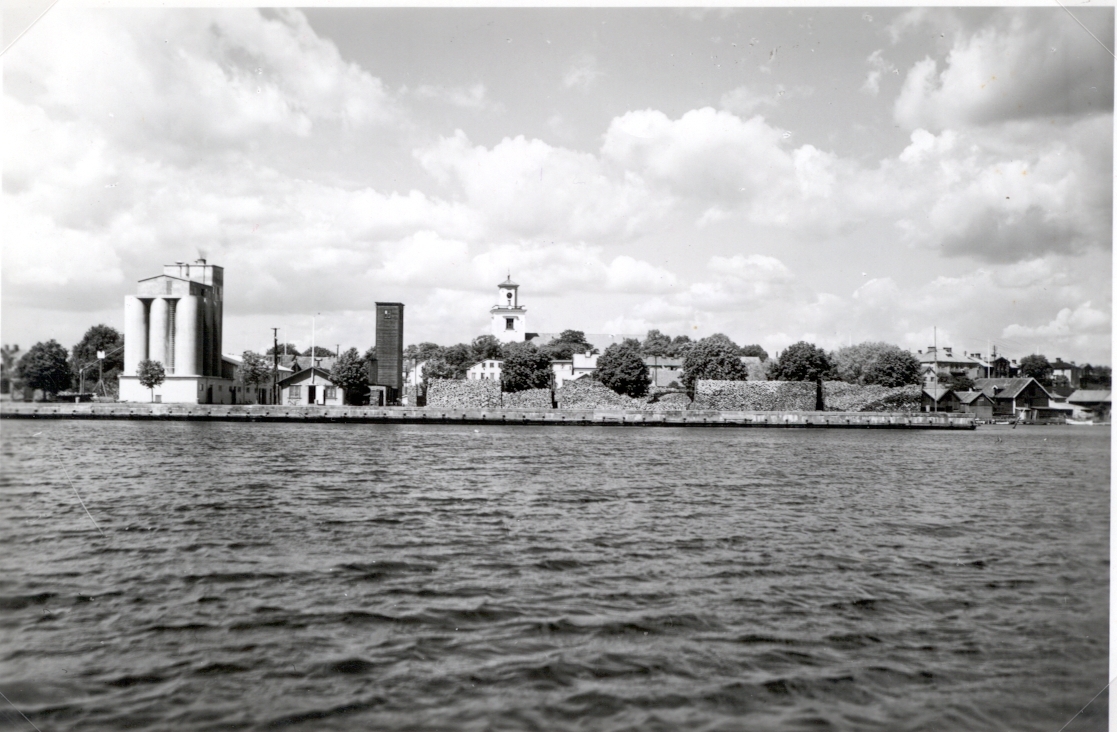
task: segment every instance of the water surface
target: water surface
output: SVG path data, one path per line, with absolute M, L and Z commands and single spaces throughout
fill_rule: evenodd
M 7 420 L 3 423 L 0 486 L 0 691 L 41 730 L 183 729 L 898 730 L 1060 730 L 1105 729 L 1106 694 L 1075 715 L 1107 683 L 1109 428 L 1046 427 L 949 432 L 741 429 L 171 423 Z M 27 722 L 0 699 L 0 729 L 31 729 Z M 87 503 L 88 517 L 67 481 L 67 472 Z

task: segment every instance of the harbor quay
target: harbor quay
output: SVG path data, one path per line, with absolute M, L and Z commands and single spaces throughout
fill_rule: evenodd
M 5 402 L 0 405 L 0 418 L 11 419 L 171 420 L 194 421 L 350 423 L 391 423 L 414 424 L 449 423 L 476 425 L 583 425 L 715 427 L 975 430 L 976 424 L 972 416 L 954 413 L 784 411 L 777 412 L 702 410 L 651 411 L 631 409 L 538 409 L 510 408 L 488 409 L 454 409 L 437 407 L 316 406 L 274 405 L 216 405 L 143 403 L 49 403 Z

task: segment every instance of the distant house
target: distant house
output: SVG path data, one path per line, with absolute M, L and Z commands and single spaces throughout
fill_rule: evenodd
M 972 414 L 974 418 L 983 421 L 989 421 L 993 420 L 994 404 L 993 400 L 982 391 L 963 391 L 955 393 L 959 403 L 961 412 Z
M 1018 377 L 1019 372 L 1019 368 L 1015 360 L 1010 360 L 1003 356 L 999 356 L 992 359 L 989 363 L 989 369 L 988 378 L 1006 379 Z
M 281 401 L 282 405 L 313 405 L 336 406 L 344 404 L 343 390 L 330 381 L 330 373 L 324 369 L 317 367 L 303 369 L 293 373 L 279 382 Z
M 1048 407 L 1052 400 L 1051 396 L 1038 381 L 1030 377 L 1020 377 L 1016 378 L 992 378 L 976 379 L 975 387 L 980 390 L 994 402 L 994 416 L 1004 416 L 1021 417 L 1024 410 Z
M 230 376 L 236 383 L 231 387 L 233 404 L 273 404 L 272 393 L 272 377 L 270 371 L 266 381 L 249 387 L 241 382 L 239 370 L 243 362 L 242 356 L 230 354 L 222 355 L 223 367 L 232 366 L 232 371 Z M 277 380 L 282 380 L 293 373 L 291 368 L 280 365 L 277 369 Z M 272 360 L 270 356 L 265 356 L 268 366 L 272 366 Z
M 667 387 L 673 382 L 682 383 L 682 377 L 683 359 L 655 356 L 648 356 L 643 359 L 648 370 L 652 385 L 660 387 Z
M 1073 408 L 1072 416 L 1076 419 L 1090 419 L 1101 422 L 1109 422 L 1111 418 L 1111 390 L 1077 390 L 1067 398 L 1066 403 Z
M 503 361 L 499 359 L 488 359 L 479 362 L 470 367 L 467 371 L 466 379 L 471 380 L 495 380 L 499 381 L 501 377 L 501 368 Z M 421 381 L 421 371 L 419 378 Z
M 1072 389 L 1078 389 L 1080 385 L 1081 368 L 1072 362 L 1069 363 L 1064 361 L 1060 358 L 1056 358 L 1051 364 L 1052 370 L 1052 380 L 1055 385 L 1066 387 Z
M 955 412 L 962 411 L 960 402 L 955 392 L 951 388 L 936 386 L 924 388 L 922 395 L 922 412 Z
M 924 383 L 930 386 L 937 384 L 939 372 L 946 372 L 954 376 L 964 375 L 972 379 L 982 378 L 988 375 L 988 365 L 983 361 L 965 354 L 955 355 L 951 347 L 940 347 L 930 346 L 924 351 L 918 351 L 916 355 L 921 367 Z

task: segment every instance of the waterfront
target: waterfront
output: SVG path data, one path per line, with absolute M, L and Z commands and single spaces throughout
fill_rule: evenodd
M 4 422 L 0 506 L 0 690 L 42 730 L 105 729 L 703 729 L 1057 730 L 1105 686 L 1108 655 L 1109 428 L 982 428 L 975 432 L 716 430 L 463 426 L 8 421 Z M 1108 709 L 1104 693 L 1065 729 L 1104 729 Z M 69 488 L 65 465 L 104 538 Z M 8 708 L 0 723 L 11 730 L 27 728 Z

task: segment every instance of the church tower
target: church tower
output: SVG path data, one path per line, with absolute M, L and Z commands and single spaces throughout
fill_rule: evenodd
M 492 321 L 492 335 L 502 342 L 522 342 L 526 340 L 526 309 L 518 303 L 518 284 L 512 282 L 509 274 L 508 279 L 498 285 L 498 302 L 490 310 Z

